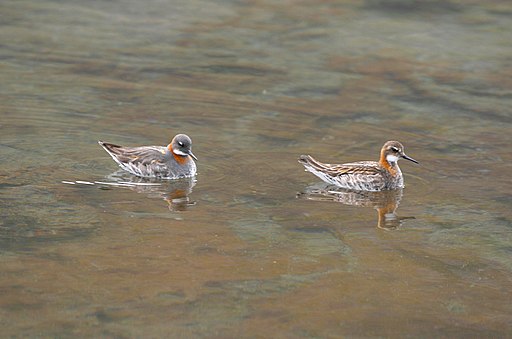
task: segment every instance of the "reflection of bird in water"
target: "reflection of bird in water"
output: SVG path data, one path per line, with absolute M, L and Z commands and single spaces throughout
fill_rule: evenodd
M 98 186 L 102 189 L 108 189 L 114 187 L 128 188 L 139 193 L 144 193 L 150 198 L 160 198 L 167 201 L 169 210 L 174 211 L 184 211 L 190 206 L 195 205 L 195 201 L 190 201 L 189 196 L 196 182 L 195 178 L 183 178 L 172 180 L 160 180 L 136 177 L 122 170 L 119 170 L 109 175 L 108 175 L 104 181 L 83 181 L 79 180 L 75 181 L 62 181 L 62 183 L 72 185 L 89 185 Z
M 296 194 L 298 198 L 317 201 L 330 201 L 342 203 L 346 205 L 366 207 L 374 207 L 378 212 L 378 218 L 377 227 L 390 230 L 400 228 L 401 220 L 414 217 L 399 218 L 395 212 L 399 205 L 403 193 L 402 189 L 382 191 L 381 192 L 355 191 L 348 190 L 331 184 L 323 183 L 307 186 L 304 192 Z
M 107 176 L 108 182 L 97 182 L 97 184 L 111 184 L 108 186 L 118 186 L 127 187 L 132 190 L 137 192 L 146 194 L 150 198 L 161 198 L 167 202 L 169 210 L 174 211 L 184 211 L 190 206 L 196 205 L 196 201 L 190 201 L 189 195 L 196 182 L 195 178 L 184 178 L 172 180 L 152 180 L 152 179 L 136 177 L 121 170 L 119 170 Z

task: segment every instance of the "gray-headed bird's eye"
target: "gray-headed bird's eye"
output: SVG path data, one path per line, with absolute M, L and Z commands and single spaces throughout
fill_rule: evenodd
M 179 143 L 178 141 L 178 145 L 182 147 L 184 146 L 184 143 L 180 141 Z

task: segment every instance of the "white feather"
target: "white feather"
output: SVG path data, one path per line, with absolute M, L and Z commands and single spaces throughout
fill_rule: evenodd
M 386 160 L 390 163 L 396 163 L 399 159 L 398 157 L 394 155 L 389 154 L 386 156 Z
M 177 149 L 173 149 L 173 152 L 178 155 L 183 156 L 188 156 L 189 154 L 183 152 Z

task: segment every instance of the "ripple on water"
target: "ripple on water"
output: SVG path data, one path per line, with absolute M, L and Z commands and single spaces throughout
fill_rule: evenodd
M 26 251 L 41 243 L 78 239 L 89 236 L 94 233 L 101 223 L 95 210 L 89 206 L 65 201 L 59 198 L 56 190 L 34 185 L 20 185 L 0 188 L 0 200 L 2 205 L 0 223 L 0 243 L 3 251 Z
M 468 250 L 479 256 L 484 257 L 489 260 L 497 262 L 511 270 L 512 268 L 512 261 L 510 258 L 510 245 L 512 242 L 512 236 L 510 231 L 512 228 L 512 222 L 509 218 L 503 217 L 500 213 L 480 210 L 463 208 L 458 205 L 446 203 L 441 205 L 431 205 L 427 210 L 428 215 L 424 216 L 425 221 L 434 227 L 429 234 L 428 239 L 429 246 L 454 249 L 457 248 Z

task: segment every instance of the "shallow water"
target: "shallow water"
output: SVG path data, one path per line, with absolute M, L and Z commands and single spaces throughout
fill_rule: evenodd
M 370 0 L 360 1 L 217 2 L 7 1 L 1 2 L 0 97 L 0 199 L 1 203 L 0 238 L 0 322 L 3 336 L 52 337 L 505 337 L 512 331 L 512 269 L 511 156 L 510 149 L 512 78 L 511 55 L 512 5 L 501 1 L 430 1 Z M 396 195 L 376 197 L 317 195 L 322 186 L 296 162 L 298 155 L 308 153 L 328 163 L 375 159 L 383 142 L 398 139 L 421 165 L 400 161 L 407 187 Z M 165 182 L 156 187 L 64 184 L 68 182 L 137 182 L 136 178 L 117 172 L 117 166 L 97 143 L 99 139 L 126 145 L 165 144 L 179 131 L 191 135 L 200 172 L 195 181 Z

